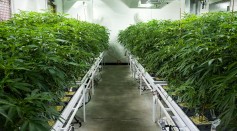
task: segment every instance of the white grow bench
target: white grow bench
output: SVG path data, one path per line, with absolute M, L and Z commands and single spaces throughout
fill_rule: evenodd
M 167 85 L 167 81 L 156 81 L 146 72 L 144 68 L 136 59 L 132 54 L 127 51 L 130 67 L 130 69 L 134 78 L 136 77 L 136 74 L 139 78 L 140 84 L 140 94 L 142 94 L 142 84 L 145 83 L 145 84 L 153 93 L 153 118 L 153 122 L 158 122 L 157 119 L 158 119 L 157 114 L 157 107 L 159 107 L 163 111 L 166 118 L 165 120 L 165 124 L 177 128 L 172 128 L 176 131 L 199 131 L 199 130 L 196 126 L 183 111 L 161 86 L 166 85 Z M 165 130 L 169 131 L 168 130 L 168 127 L 161 130 Z
M 52 131 L 70 131 L 72 128 L 71 124 L 79 108 L 79 107 L 83 105 L 83 113 L 84 123 L 86 120 L 86 111 L 85 107 L 86 99 L 86 92 L 89 88 L 91 85 L 92 90 L 92 94 L 94 94 L 94 81 L 95 75 L 99 68 L 101 62 L 102 62 L 104 55 L 102 52 L 98 58 L 97 57 L 95 63 L 92 65 L 90 69 L 83 78 L 82 80 L 77 82 L 77 83 L 79 86 L 79 87 L 69 102 L 64 109 L 60 116 L 60 120 L 57 120 L 51 130 Z

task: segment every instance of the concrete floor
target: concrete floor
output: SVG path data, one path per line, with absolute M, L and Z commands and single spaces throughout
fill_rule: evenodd
M 95 89 L 95 95 L 93 95 L 91 100 L 86 106 L 86 122 L 83 122 L 81 128 L 78 128 L 78 126 L 75 126 L 76 131 L 160 131 L 159 126 L 152 122 L 152 96 L 150 91 L 144 92 L 142 96 L 139 93 L 138 86 L 137 82 L 133 79 L 129 70 L 129 66 L 125 65 L 115 65 L 113 66 L 104 66 L 102 74 L 102 79 L 99 83 Z M 82 118 L 82 109 L 80 109 L 76 115 Z

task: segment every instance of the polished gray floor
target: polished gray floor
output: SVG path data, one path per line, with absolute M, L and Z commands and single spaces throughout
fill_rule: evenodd
M 75 124 L 76 131 L 159 131 L 160 129 L 156 124 L 152 122 L 152 97 L 151 92 L 147 91 L 148 92 L 143 92 L 143 96 L 139 94 L 138 86 L 137 82 L 133 79 L 129 70 L 129 66 L 123 65 L 116 65 L 114 66 L 104 66 L 102 74 L 102 79 L 99 83 L 95 89 L 95 95 L 93 95 L 91 100 L 86 106 L 86 118 L 87 116 L 86 122 L 83 122 L 81 128 L 79 128 Z M 82 109 L 80 109 L 76 115 L 82 118 Z

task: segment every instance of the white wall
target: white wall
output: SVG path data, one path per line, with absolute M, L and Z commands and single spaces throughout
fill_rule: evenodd
M 12 6 L 12 11 L 13 15 L 14 13 L 18 13 L 21 11 L 19 10 L 28 11 L 33 11 L 42 12 L 47 9 L 47 0 L 11 0 Z
M 117 62 L 118 60 L 122 62 L 127 62 L 127 58 L 123 55 L 125 54 L 122 44 L 121 46 L 117 41 L 117 36 L 120 30 L 122 30 L 128 27 L 129 25 L 134 24 L 138 21 L 148 21 L 152 19 L 171 19 L 173 20 L 180 19 L 180 7 L 184 4 L 179 2 L 181 1 L 175 0 L 161 9 L 132 9 L 127 7 L 122 1 L 118 0 L 95 0 L 94 3 L 94 22 L 98 23 L 107 27 L 110 31 L 110 48 L 108 52 L 107 51 L 107 56 L 105 60 L 107 62 Z M 184 12 L 184 10 L 181 11 Z
M 119 61 L 123 62 L 127 62 L 127 58 L 123 55 L 125 54 L 123 46 L 118 43 L 117 39 L 119 31 L 124 29 L 128 27 L 129 25 L 137 23 L 139 21 L 148 21 L 152 19 L 180 19 L 180 12 L 185 12 L 185 0 L 175 0 L 165 6 L 161 9 L 146 9 L 130 8 L 124 3 L 120 0 L 86 0 L 86 6 L 83 6 L 82 0 L 64 0 L 63 11 L 69 15 L 69 17 L 75 18 L 86 21 L 97 23 L 107 27 L 110 31 L 110 48 L 107 53 L 105 61 L 115 63 Z M 58 11 L 62 7 L 60 4 L 60 0 L 56 0 Z

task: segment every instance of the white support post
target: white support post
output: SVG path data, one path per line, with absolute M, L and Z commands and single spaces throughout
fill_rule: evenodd
M 134 70 L 133 65 L 134 67 L 133 63 L 133 61 L 131 65 L 132 76 L 134 79 Z
M 136 75 L 136 67 L 134 66 L 136 66 L 134 62 L 132 65 L 133 78 L 135 79 Z
M 103 68 L 104 64 L 104 58 L 102 58 L 101 63 L 101 68 L 103 71 L 104 66 Z
M 156 113 L 157 109 L 157 104 L 155 96 L 153 94 L 153 105 L 152 103 L 153 107 L 153 122 L 155 123 L 156 122 L 156 118 L 157 112 Z
M 94 74 L 92 74 L 92 82 L 91 80 L 92 84 L 92 95 L 94 95 Z
M 98 64 L 101 64 L 101 69 L 103 70 L 104 67 L 102 66 L 106 65 L 104 63 L 104 54 L 100 57 L 102 58 L 98 58 L 101 59 L 100 63 Z
M 86 94 L 85 96 L 86 92 L 86 85 L 83 90 L 83 114 L 84 122 L 86 122 L 86 110 L 85 106 L 86 102 Z
M 162 118 L 162 114 L 161 110 L 162 112 L 161 106 L 157 101 L 157 108 L 159 111 L 158 110 L 159 116 L 158 114 L 158 119 L 161 119 Z
M 139 87 L 140 91 L 140 95 L 142 95 L 142 74 L 141 72 L 139 76 L 140 78 L 140 82 Z
M 133 78 L 135 79 L 136 72 L 135 65 L 133 65 Z
M 127 54 L 127 59 L 129 67 L 130 65 L 130 56 L 131 55 Z

